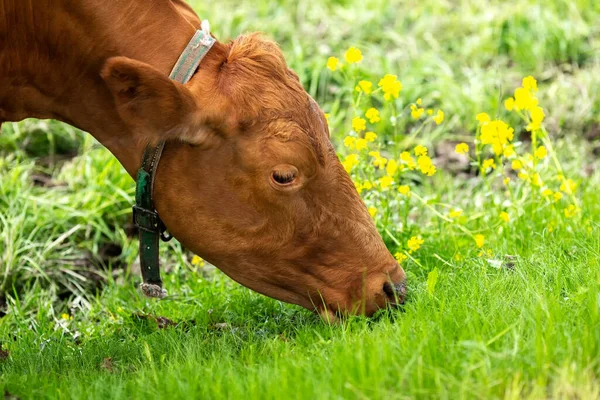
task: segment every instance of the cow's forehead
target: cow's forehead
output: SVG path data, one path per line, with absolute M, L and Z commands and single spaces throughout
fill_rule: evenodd
M 283 112 L 271 112 L 263 114 L 260 119 L 264 130 L 260 129 L 266 137 L 275 138 L 284 141 L 292 140 L 304 143 L 311 147 L 320 163 L 324 163 L 326 144 L 328 137 L 324 117 L 317 103 L 309 96 L 308 97 L 304 107 L 293 110 L 287 110 Z
M 320 163 L 324 163 L 326 143 L 329 139 L 325 119 L 321 110 L 316 101 L 312 97 L 308 96 L 308 115 L 307 122 L 309 126 L 307 131 L 308 139 L 315 152 Z
M 275 130 L 285 130 L 284 134 L 294 136 L 320 136 L 326 132 L 324 121 L 324 117 L 321 110 L 316 102 L 309 96 L 303 107 L 280 110 L 268 110 L 255 119 Z

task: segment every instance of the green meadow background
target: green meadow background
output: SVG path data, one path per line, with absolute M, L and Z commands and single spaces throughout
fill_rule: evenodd
M 328 56 L 342 57 L 350 45 L 362 49 L 361 74 L 374 82 L 387 73 L 396 74 L 404 86 L 400 98 L 406 105 L 419 97 L 445 111 L 445 122 L 422 139 L 439 160 L 454 149 L 443 144 L 473 140 L 478 112 L 501 113 L 503 100 L 530 74 L 538 79 L 540 103 L 546 112 L 545 123 L 567 174 L 577 182 L 582 215 L 576 222 L 554 221 L 544 210 L 531 212 L 531 218 L 516 220 L 486 247 L 512 261 L 496 263 L 474 254 L 454 257 L 464 238 L 425 221 L 420 228 L 426 242 L 413 259 L 402 264 L 409 275 L 410 298 L 402 311 L 382 311 L 372 319 L 353 317 L 330 327 L 309 311 L 261 296 L 231 281 L 215 268 L 197 261 L 175 241 L 161 246 L 165 284 L 172 296 L 160 302 L 144 298 L 138 290 L 137 243 L 130 224 L 134 185 L 117 161 L 90 136 L 58 122 L 33 120 L 3 125 L 0 142 L 0 388 L 7 398 L 130 398 L 391 399 L 417 398 L 600 399 L 600 76 L 600 2 L 590 0 L 508 1 L 456 0 L 196 1 L 191 3 L 221 41 L 247 31 L 261 31 L 280 43 L 290 66 L 330 118 L 332 139 L 340 151 L 353 114 L 347 85 L 339 75 L 324 68 Z M 434 179 L 421 189 L 460 204 L 467 214 L 484 217 L 492 211 L 478 207 L 476 198 L 489 195 L 477 176 L 459 176 L 442 163 Z M 378 229 L 404 234 L 378 221 Z M 437 283 L 426 282 L 437 267 Z

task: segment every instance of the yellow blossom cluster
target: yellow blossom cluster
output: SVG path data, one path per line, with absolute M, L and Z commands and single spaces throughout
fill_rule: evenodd
M 401 90 L 402 90 L 402 83 L 398 80 L 396 75 L 387 74 L 378 82 L 378 86 L 383 90 L 385 100 L 389 101 L 393 99 L 397 99 Z
M 366 94 L 371 94 L 373 85 L 372 82 L 365 80 L 360 80 L 354 89 L 358 92 L 362 92 Z
M 423 245 L 424 241 L 421 237 L 413 236 L 408 240 L 407 244 L 408 250 L 409 248 L 409 253 L 412 253 L 418 250 Z
M 365 116 L 369 121 L 372 124 L 379 122 L 381 120 L 379 112 L 376 108 L 372 107 L 365 112 Z
M 528 118 L 528 124 L 526 128 L 529 131 L 535 131 L 540 130 L 545 117 L 545 113 L 541 107 L 538 106 L 539 102 L 534 93 L 538 91 L 537 82 L 531 75 L 522 79 L 522 86 L 516 89 L 513 96 L 506 99 L 504 103 L 506 110 L 510 111 L 525 112 L 526 118 Z
M 505 148 L 507 148 L 514 137 L 514 129 L 509 126 L 508 124 L 501 120 L 491 120 L 488 114 L 482 113 L 477 116 L 480 126 L 480 133 L 479 140 L 484 145 L 491 145 L 494 152 L 497 156 L 503 154 Z
M 480 178 L 488 183 L 497 178 L 504 186 L 487 184 L 490 191 L 500 188 L 508 200 L 503 203 L 495 203 L 495 212 L 489 226 L 471 222 L 481 220 L 461 208 L 441 202 L 431 203 L 419 194 L 421 186 L 412 186 L 406 183 L 419 181 L 436 174 L 437 168 L 428 148 L 416 140 L 425 135 L 416 135 L 427 128 L 431 132 L 447 118 L 442 110 L 430 106 L 420 98 L 403 108 L 406 99 L 400 99 L 403 87 L 396 75 L 386 74 L 378 80 L 364 79 L 364 73 L 357 65 L 364 59 L 361 50 L 351 46 L 343 56 L 344 66 L 337 57 L 329 57 L 326 66 L 331 71 L 341 70 L 341 74 L 351 85 L 348 92 L 352 97 L 352 111 L 346 122 L 352 128 L 342 141 L 345 153 L 341 163 L 354 180 L 356 189 L 364 198 L 371 216 L 378 221 L 396 221 L 412 228 L 414 222 L 404 216 L 418 202 L 446 223 L 454 226 L 470 238 L 472 248 L 482 256 L 494 255 L 487 242 L 493 242 L 492 229 L 497 228 L 499 232 L 506 232 L 525 215 L 519 207 L 525 202 L 540 201 L 562 218 L 573 219 L 582 214 L 574 195 L 577 189 L 576 182 L 563 176 L 544 126 L 546 115 L 537 98 L 537 81 L 531 76 L 525 77 L 521 84 L 503 104 L 506 110 L 524 121 L 523 127 L 531 134 L 531 146 L 528 140 L 519 140 L 516 133 L 525 130 L 515 125 L 514 129 L 499 112 L 492 117 L 486 113 L 476 114 L 477 128 L 474 143 L 458 142 L 454 150 L 479 168 Z M 418 233 L 397 242 L 399 249 L 394 255 L 398 262 L 404 261 L 421 248 L 425 241 Z M 404 146 L 400 149 L 387 148 L 392 138 Z M 465 249 L 455 255 L 464 260 Z M 390 211 L 390 207 L 397 207 L 397 215 Z M 415 129 L 412 124 L 422 124 Z

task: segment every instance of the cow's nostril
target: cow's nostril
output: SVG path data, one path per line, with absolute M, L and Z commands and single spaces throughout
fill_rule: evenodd
M 400 283 L 395 284 L 393 290 L 394 288 L 394 292 L 397 299 L 397 303 L 400 304 L 404 304 L 406 297 L 407 291 L 406 280 L 405 280 Z
M 405 301 L 407 289 L 406 291 L 406 283 L 407 282 L 403 281 L 400 283 L 393 284 L 389 282 L 385 282 L 383 285 L 383 291 L 387 297 L 390 303 L 390 305 L 395 306 L 403 305 Z
M 386 281 L 383 286 L 383 290 L 389 299 L 395 301 L 396 298 L 395 295 L 393 286 L 388 282 Z

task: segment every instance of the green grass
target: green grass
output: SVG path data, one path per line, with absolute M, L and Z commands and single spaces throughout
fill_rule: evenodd
M 261 30 L 281 43 L 287 58 L 311 94 L 331 116 L 332 139 L 340 147 L 354 113 L 348 82 L 323 67 L 330 54 L 341 58 L 349 46 L 360 46 L 365 57 L 356 73 L 375 82 L 385 73 L 396 73 L 404 86 L 398 106 L 405 107 L 420 96 L 429 106 L 445 110 L 447 120 L 417 138 L 435 154 L 439 172 L 432 178 L 410 180 L 411 188 L 428 202 L 399 202 L 396 195 L 366 194 L 367 203 L 378 206 L 377 225 L 393 253 L 413 235 L 422 235 L 426 243 L 403 264 L 409 278 L 410 298 L 402 311 L 382 311 L 371 319 L 355 317 L 329 327 L 309 311 L 261 296 L 232 282 L 214 267 L 191 264 L 191 254 L 174 241 L 162 246 L 163 277 L 171 298 L 159 302 L 145 298 L 138 292 L 137 241 L 127 235 L 134 184 L 115 159 L 88 135 L 56 122 L 27 121 L 3 126 L 0 147 L 0 347 L 0 390 L 24 398 L 483 398 L 600 398 L 600 192 L 599 155 L 600 71 L 600 5 L 592 0 L 538 2 L 531 0 L 504 2 L 425 0 L 421 1 L 345 0 L 319 2 L 283 1 L 192 2 L 201 16 L 209 19 L 218 38 L 233 37 L 246 30 Z M 578 182 L 577 196 L 582 212 L 571 220 L 527 189 L 519 190 L 516 202 L 510 204 L 499 185 L 472 174 L 455 174 L 442 160 L 448 153 L 442 145 L 450 141 L 473 140 L 478 112 L 498 113 L 516 127 L 522 150 L 529 144 L 515 117 L 501 111 L 501 102 L 528 74 L 538 78 L 547 127 L 567 176 Z M 387 155 L 404 151 L 417 127 L 409 117 L 402 117 L 398 137 L 388 120 L 377 130 Z M 432 210 L 445 210 L 446 204 L 464 209 L 464 221 L 450 224 L 435 217 Z M 486 235 L 485 253 L 482 257 L 464 229 Z M 497 218 L 500 209 L 511 209 L 511 222 L 503 225 Z

